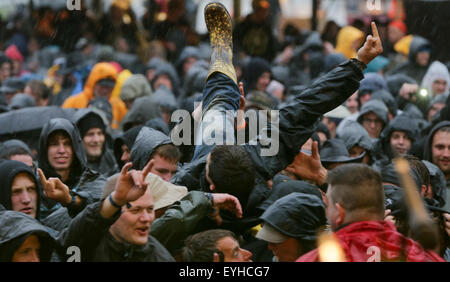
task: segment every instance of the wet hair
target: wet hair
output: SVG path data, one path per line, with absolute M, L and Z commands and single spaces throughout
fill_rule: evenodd
M 223 145 L 215 146 L 211 152 L 208 173 L 209 177 L 215 186 L 216 190 L 215 191 L 219 193 L 227 193 L 236 196 L 242 203 L 246 203 L 250 194 L 253 189 L 255 181 L 255 170 L 250 157 L 247 152 L 242 146 L 236 145 L 231 146 Z
M 165 144 L 156 148 L 156 150 L 155 150 L 150 158 L 151 160 L 154 156 L 158 155 L 163 158 L 172 162 L 177 162 L 180 160 L 181 156 L 180 150 L 175 145 L 171 144 Z
M 26 85 L 31 88 L 32 94 L 36 99 L 36 100 L 41 99 L 45 99 L 49 98 L 50 94 L 50 90 L 49 89 L 42 81 L 36 80 L 30 80 Z
M 184 248 L 183 246 L 182 252 L 183 262 L 213 262 L 214 257 L 214 253 L 218 253 L 220 262 L 224 262 L 224 256 L 223 252 L 217 249 L 217 242 L 223 238 L 230 237 L 237 241 L 237 239 L 234 233 L 228 230 L 220 229 L 212 229 L 189 236 L 185 241 Z
M 427 185 L 431 184 L 431 179 L 429 171 L 426 166 L 421 160 L 416 157 L 415 156 L 406 154 L 407 155 L 402 155 L 399 157 L 403 158 L 407 161 L 408 161 L 410 167 L 417 172 L 421 179 L 421 183 L 424 185 L 429 186 Z
M 354 213 L 363 212 L 367 214 L 376 214 L 382 217 L 384 216 L 385 205 L 384 200 L 384 193 L 381 176 L 373 169 L 366 165 L 360 164 L 347 164 L 338 167 L 331 171 L 328 176 L 327 182 L 329 185 L 328 190 L 330 190 L 331 199 L 333 203 L 338 203 L 350 213 Z

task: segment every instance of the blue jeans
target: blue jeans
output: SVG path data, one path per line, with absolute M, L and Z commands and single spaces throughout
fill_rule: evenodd
M 202 120 L 199 124 L 196 136 L 196 144 L 202 144 L 195 146 L 193 160 L 206 156 L 216 144 L 229 144 L 234 143 L 235 138 L 234 133 L 234 122 L 235 112 L 239 109 L 240 101 L 240 92 L 238 86 L 232 79 L 222 73 L 216 72 L 209 77 L 203 90 L 202 107 Z

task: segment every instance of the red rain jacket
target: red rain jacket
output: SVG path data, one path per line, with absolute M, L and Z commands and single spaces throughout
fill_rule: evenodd
M 411 262 L 445 262 L 442 258 L 432 251 L 424 250 L 420 244 L 404 236 L 398 232 L 393 224 L 386 221 L 364 221 L 351 224 L 340 229 L 335 233 L 340 242 L 348 262 L 393 261 L 405 261 L 404 257 L 406 256 L 406 261 Z M 315 262 L 319 261 L 318 249 L 316 249 L 298 258 L 297 262 Z

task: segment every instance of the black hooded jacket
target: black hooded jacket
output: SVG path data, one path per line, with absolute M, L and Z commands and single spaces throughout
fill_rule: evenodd
M 98 161 L 91 161 L 87 160 L 87 167 L 104 175 L 109 176 L 113 175 L 114 173 L 118 172 L 118 167 L 112 151 L 106 146 L 107 144 L 106 140 L 107 138 L 107 133 L 105 129 L 104 133 L 105 137 L 105 141 L 102 150 L 103 152 Z M 81 124 L 82 120 L 90 115 L 94 115 L 104 123 L 106 129 L 109 123 L 106 120 L 102 115 L 98 113 L 93 109 L 80 109 L 74 114 L 73 118 L 73 122 L 79 129 Z
M 131 150 L 130 157 L 133 164 L 133 168 L 138 170 L 142 170 L 150 160 L 150 157 L 156 149 L 158 147 L 165 144 L 172 144 L 171 140 L 168 136 L 161 132 L 152 128 L 146 127 L 142 127 Z
M 127 261 L 158 262 L 175 262 L 170 253 L 154 237 L 150 235 L 146 244 L 138 246 L 127 243 L 118 242 L 109 232 L 109 228 L 120 216 L 120 211 L 115 214 L 112 218 L 108 219 L 103 218 L 100 214 L 100 210 L 103 202 L 98 202 L 90 205 L 74 218 L 69 227 L 63 231 L 58 239 L 58 243 L 65 249 L 71 246 L 79 246 L 81 255 L 81 261 L 85 262 L 88 261 L 111 262 Z
M 162 117 L 162 113 L 159 105 L 149 96 L 146 96 L 137 98 L 133 104 L 132 108 L 126 114 L 122 121 L 122 128 L 124 132 L 135 126 L 145 124 L 149 120 L 155 118 Z
M 126 131 L 121 135 L 115 139 L 114 140 L 113 144 L 114 156 L 118 165 L 119 165 L 119 171 L 125 164 L 121 159 L 123 153 L 122 150 L 122 145 L 126 145 L 130 151 L 133 146 L 138 135 L 143 126 L 136 126 Z
M 0 204 L 0 262 L 11 262 L 15 251 L 17 250 L 30 235 L 34 235 L 38 236 L 40 244 L 40 262 L 46 261 L 49 262 L 54 248 L 54 239 L 50 235 L 46 227 L 41 224 L 35 219 L 23 213 L 14 211 L 5 210 L 1 210 L 2 208 Z
M 60 130 L 66 132 L 71 139 L 73 152 L 73 159 L 69 179 L 65 183 L 73 193 L 79 196 L 84 200 L 81 208 L 93 202 L 100 200 L 103 187 L 107 179 L 100 174 L 91 170 L 87 166 L 87 162 L 86 157 L 78 131 L 72 123 L 68 120 L 60 118 L 56 118 L 50 120 L 44 127 L 41 133 L 40 140 L 39 161 L 40 167 L 47 178 L 52 177 L 60 177 L 51 166 L 48 160 L 47 154 L 48 148 L 48 139 L 53 132 Z M 51 200 L 47 199 L 42 208 L 47 209 L 45 215 L 41 215 L 41 219 L 44 224 L 59 231 L 66 227 L 71 220 L 66 208 L 61 208 L 61 205 Z M 74 215 L 81 210 L 69 212 Z
M 416 63 L 416 58 L 418 53 L 420 49 L 425 48 L 429 48 L 431 52 L 431 43 L 426 39 L 422 37 L 415 35 L 411 43 L 409 53 L 409 61 L 397 67 L 387 74 L 404 74 L 414 79 L 419 82 L 421 82 L 427 71 L 429 66 L 429 63 L 427 66 L 421 66 Z
M 393 119 L 384 129 L 381 134 L 379 139 L 376 143 L 374 149 L 374 153 L 375 161 L 374 168 L 378 170 L 384 166 L 390 163 L 395 156 L 395 154 L 392 150 L 390 143 L 391 134 L 395 131 L 401 131 L 406 133 L 411 140 L 411 148 L 416 140 L 420 137 L 418 125 L 415 119 L 406 114 L 401 114 Z
M 40 205 L 41 199 L 41 193 L 39 190 L 39 186 L 36 180 L 35 174 L 30 167 L 21 162 L 12 160 L 0 160 L 0 179 L 3 179 L 0 183 L 0 203 L 4 208 L 8 210 L 12 210 L 11 194 L 12 190 L 12 184 L 16 176 L 20 173 L 24 173 L 28 174 L 36 185 L 37 198 L 36 205 L 36 218 L 39 218 Z

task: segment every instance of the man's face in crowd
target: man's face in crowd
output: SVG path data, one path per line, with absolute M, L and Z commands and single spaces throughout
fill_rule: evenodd
M 11 64 L 9 63 L 3 63 L 0 67 L 0 81 L 2 81 L 10 77 L 11 75 Z
M 25 164 L 30 167 L 33 167 L 33 160 L 31 156 L 26 154 L 22 154 L 18 155 L 12 155 L 10 158 L 10 160 L 13 160 L 21 162 Z
M 416 60 L 417 64 L 424 67 L 427 66 L 430 58 L 430 53 L 427 51 L 417 52 Z
M 433 119 L 434 115 L 438 112 L 443 108 L 445 107 L 445 103 L 436 103 L 432 105 L 428 113 L 427 120 L 430 121 Z
M 58 132 L 59 133 L 52 134 L 49 139 L 48 144 L 48 149 L 47 154 L 48 160 L 50 164 L 56 171 L 61 170 L 69 170 L 73 160 L 73 153 L 72 144 L 71 140 L 67 134 Z
M 358 111 L 358 92 L 355 92 L 353 95 L 348 98 L 345 105 L 347 108 L 352 114 Z
M 252 253 L 247 250 L 240 248 L 239 244 L 234 238 L 230 237 L 225 237 L 219 240 L 218 240 L 216 244 L 216 248 L 221 251 L 224 255 L 224 262 L 251 262 L 250 258 L 252 257 Z
M 119 242 L 125 242 L 134 245 L 144 245 L 147 243 L 151 225 L 155 218 L 153 199 L 150 188 L 148 189 L 144 195 L 134 202 L 129 203 L 131 207 L 122 206 L 122 213 L 118 220 L 110 227 L 110 232 L 115 239 Z
M 432 85 L 432 91 L 434 95 L 442 94 L 445 93 L 447 85 L 447 81 L 444 79 L 435 79 Z
M 94 87 L 94 96 L 97 97 L 105 97 L 103 98 L 109 99 L 113 90 L 113 87 L 96 84 Z
M 411 149 L 412 141 L 404 131 L 393 131 L 391 135 L 390 140 L 390 144 L 393 151 L 400 155 L 401 154 L 405 154 L 409 151 L 410 147 Z
M 368 133 L 371 138 L 378 138 L 383 128 L 384 123 L 383 122 L 375 113 L 371 112 L 370 112 L 366 114 L 365 114 L 362 119 L 362 126 L 366 129 Z
M 335 139 L 337 126 L 336 124 L 333 120 L 327 117 L 323 117 L 322 122 L 325 126 L 326 125 L 330 133 L 330 137 Z
M 83 138 L 83 146 L 86 152 L 88 159 L 97 159 L 102 155 L 103 151 L 103 147 L 105 140 L 105 136 L 103 132 L 100 128 L 91 128 L 91 129 L 87 131 L 87 132 Z
M 439 131 L 434 134 L 432 145 L 432 162 L 440 168 L 445 175 L 446 179 L 450 179 L 450 132 Z
M 183 66 L 183 73 L 186 74 L 187 74 L 190 69 L 195 63 L 198 60 L 194 57 L 189 57 L 184 61 Z
M 281 262 L 295 262 L 301 254 L 301 246 L 298 240 L 294 238 L 290 237 L 290 238 L 281 243 L 272 243 L 268 242 L 268 248 L 273 252 L 274 256 L 276 256 L 278 261 Z
M 270 73 L 268 72 L 264 72 L 258 79 L 256 85 L 256 89 L 262 91 L 266 91 L 267 88 L 270 83 L 271 79 Z
M 126 163 L 130 161 L 130 150 L 127 145 L 123 144 L 121 147 L 122 152 L 121 161 L 124 163 Z
M 22 244 L 14 253 L 12 260 L 12 262 L 40 262 L 39 252 L 40 246 L 39 238 L 35 235 L 33 234 L 28 237 Z
M 398 28 L 394 26 L 389 26 L 388 29 L 388 39 L 390 43 L 394 44 L 400 40 L 404 35 L 403 31 L 402 31 Z
M 371 96 L 371 92 L 367 92 L 362 94 L 361 94 L 359 98 L 360 100 L 361 106 L 368 102 L 370 100 Z
M 35 183 L 27 173 L 18 173 L 15 177 L 11 186 L 11 196 L 12 210 L 24 213 L 29 215 L 34 218 L 36 217 L 37 205 L 37 188 Z
M 151 173 L 155 174 L 159 176 L 166 181 L 169 182 L 178 169 L 177 162 L 174 162 L 162 157 L 156 154 L 153 158 L 154 164 L 152 168 Z
M 356 145 L 354 146 L 348 150 L 349 154 L 350 157 L 353 158 L 360 156 L 362 153 L 366 152 L 366 153 L 362 161 L 362 163 L 367 164 L 370 162 L 370 157 L 368 153 L 363 147 Z
M 164 74 L 158 76 L 153 85 L 154 85 L 154 91 L 156 91 L 161 85 L 165 85 L 169 90 L 172 90 L 173 88 L 172 83 L 168 75 Z

